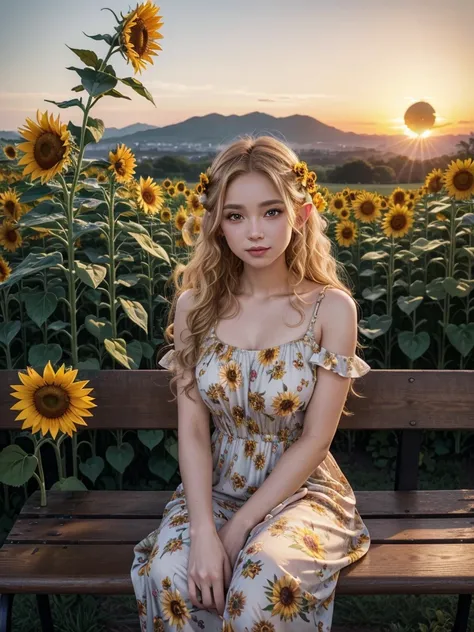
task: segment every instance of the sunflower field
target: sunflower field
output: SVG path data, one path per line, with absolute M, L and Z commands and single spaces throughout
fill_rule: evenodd
M 115 15 L 114 33 L 86 36 L 106 47 L 103 58 L 89 49 L 70 48 L 83 65 L 68 68 L 79 81 L 71 90 L 79 96 L 63 102 L 49 101 L 60 109 L 79 108 L 83 120 L 79 127 L 41 109 L 18 130 L 23 142 L 2 145 L 0 165 L 0 370 L 18 370 L 18 384 L 12 386 L 11 413 L 18 422 L 18 432 L 9 434 L 7 444 L 0 453 L 0 478 L 4 493 L 4 506 L 9 508 L 9 487 L 40 486 L 42 504 L 46 504 L 46 476 L 40 448 L 49 446 L 56 478 L 54 489 L 121 488 L 125 485 L 162 489 L 177 482 L 176 431 L 157 439 L 148 433 L 130 431 L 131 439 L 125 442 L 121 431 L 108 438 L 87 429 L 87 419 L 101 402 L 94 402 L 93 383 L 75 380 L 81 370 L 154 369 L 169 306 L 171 272 L 177 263 L 187 261 L 199 236 L 204 209 L 200 198 L 206 174 L 196 184 L 168 178 L 158 182 L 149 177 L 135 178 L 136 160 L 131 149 L 122 143 L 109 153 L 108 160 L 86 160 L 85 148 L 103 138 L 104 122 L 91 114 L 95 105 L 104 98 L 131 99 L 116 89 L 121 83 L 154 105 L 153 96 L 135 76 L 118 77 L 110 58 L 119 53 L 138 75 L 143 72 L 160 50 L 162 20 L 157 7 L 148 1 L 125 15 Z M 365 358 L 374 368 L 474 369 L 473 275 L 474 161 L 455 159 L 443 170 L 433 170 L 419 189 L 396 188 L 388 195 L 346 188 L 334 194 L 315 182 L 312 196 L 315 209 L 326 218 L 335 253 L 362 311 L 359 327 Z M 457 433 L 453 441 L 456 454 L 472 448 L 465 433 Z M 386 457 L 379 459 L 380 467 L 390 464 Z M 159 448 L 161 462 L 158 468 L 155 459 Z M 130 481 L 122 479 L 127 468 Z

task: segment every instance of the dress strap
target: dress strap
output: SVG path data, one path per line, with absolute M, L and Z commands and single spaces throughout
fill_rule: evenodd
M 318 295 L 313 311 L 313 313 L 307 330 L 307 334 L 312 334 L 314 330 L 314 324 L 316 321 L 320 305 L 325 295 L 326 289 L 331 286 L 328 284 L 323 287 L 323 288 Z

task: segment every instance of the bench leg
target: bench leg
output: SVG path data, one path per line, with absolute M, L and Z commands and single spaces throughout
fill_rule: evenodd
M 472 599 L 472 595 L 468 594 L 463 594 L 458 596 L 458 603 L 455 621 L 451 632 L 467 632 L 469 620 L 470 607 Z
M 41 628 L 42 632 L 54 632 L 54 627 L 51 612 L 50 604 L 49 599 L 49 595 L 45 594 L 37 594 L 36 596 L 39 615 L 41 624 Z
M 14 594 L 2 594 L 0 597 L 0 632 L 11 632 L 12 626 L 12 609 Z

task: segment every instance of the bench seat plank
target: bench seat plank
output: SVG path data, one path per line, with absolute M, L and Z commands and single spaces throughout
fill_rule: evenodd
M 21 518 L 34 518 L 42 516 L 86 517 L 91 516 L 107 518 L 116 518 L 137 516 L 143 518 L 162 518 L 163 509 L 173 493 L 169 491 L 100 491 L 95 490 L 70 492 L 48 490 L 48 503 L 46 507 L 40 507 L 40 493 L 38 489 L 26 501 L 21 511 Z M 355 491 L 358 510 L 362 516 L 375 518 L 388 516 L 392 518 L 434 516 L 442 518 L 457 514 L 469 514 L 474 517 L 474 490 L 464 489 L 462 490 L 424 490 L 402 491 L 385 490 L 369 491 Z
M 70 593 L 93 594 L 133 594 L 130 573 L 134 550 L 128 545 L 113 545 L 107 546 L 101 545 L 4 545 L 0 550 L 0 593 L 40 593 L 61 594 Z M 341 571 L 336 592 L 346 594 L 474 594 L 474 544 L 373 544 L 365 557 Z
M 159 527 L 161 518 L 98 518 L 90 517 L 69 519 L 55 518 L 41 518 L 37 519 L 19 518 L 14 525 L 6 541 L 7 544 L 107 544 L 135 544 Z M 423 518 L 375 519 L 367 518 L 365 522 L 370 532 L 372 543 L 401 543 L 405 542 L 422 543 L 442 543 L 459 542 L 474 543 L 474 517 L 453 515 L 449 518 Z

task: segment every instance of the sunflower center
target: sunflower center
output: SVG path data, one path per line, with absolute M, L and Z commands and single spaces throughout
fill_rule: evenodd
M 280 602 L 287 606 L 293 604 L 294 602 L 294 595 L 292 590 L 288 587 L 283 587 L 280 594 Z
M 294 407 L 294 403 L 293 400 L 289 399 L 284 399 L 281 404 L 281 410 L 288 411 L 292 411 Z
M 334 201 L 334 205 L 336 209 L 341 209 L 343 206 L 343 201 L 341 199 L 337 199 Z
M 39 413 L 48 419 L 60 417 L 65 414 L 69 407 L 70 398 L 64 390 L 53 385 L 48 386 L 44 386 L 37 390 L 34 396 L 35 405 Z
M 50 169 L 61 161 L 65 152 L 65 147 L 60 139 L 57 135 L 50 132 L 47 132 L 38 137 L 34 147 L 34 156 L 37 163 L 42 169 L 46 170 Z
M 182 616 L 183 612 L 183 610 L 181 604 L 177 601 L 173 600 L 170 605 L 170 609 L 176 617 L 177 616 Z
M 405 228 L 407 224 L 407 219 L 405 215 L 401 214 L 398 214 L 393 216 L 390 223 L 393 230 L 401 230 Z
M 428 187 L 430 192 L 436 193 L 440 191 L 442 187 L 442 180 L 440 176 L 435 176 L 437 177 L 432 178 L 430 182 Z
M 12 200 L 7 200 L 4 204 L 4 208 L 7 213 L 13 215 L 15 211 L 16 207 L 15 202 Z
M 15 158 L 16 154 L 16 152 L 14 148 L 12 147 L 7 147 L 5 150 L 6 155 L 10 158 Z
M 125 176 L 126 173 L 125 164 L 120 158 L 119 160 L 117 160 L 114 166 L 116 172 L 121 176 Z
M 308 534 L 304 536 L 303 541 L 305 545 L 308 549 L 316 552 L 319 548 L 316 541 L 314 537 Z
M 15 229 L 11 229 L 6 232 L 6 237 L 8 242 L 15 243 L 17 242 L 17 232 Z
M 149 189 L 146 189 L 146 190 L 142 192 L 142 197 L 144 201 L 148 204 L 153 204 L 155 201 L 155 196 L 153 192 Z
M 375 209 L 374 203 L 368 200 L 363 202 L 360 208 L 361 213 L 368 216 L 372 215 L 374 213 Z
M 403 204 L 404 200 L 405 200 L 405 196 L 404 192 L 401 192 L 401 191 L 394 194 L 394 199 L 393 197 L 394 204 Z
M 465 170 L 461 170 L 455 174 L 453 178 L 453 184 L 457 190 L 462 191 L 467 191 L 473 186 L 474 182 L 474 175 L 469 171 Z
M 351 228 L 349 227 L 345 227 L 342 231 L 342 235 L 344 239 L 351 239 L 353 235 L 353 232 Z
M 142 19 L 138 18 L 136 23 L 131 29 L 130 37 L 130 41 L 135 51 L 141 56 L 146 52 L 148 44 L 148 32 L 146 28 Z

